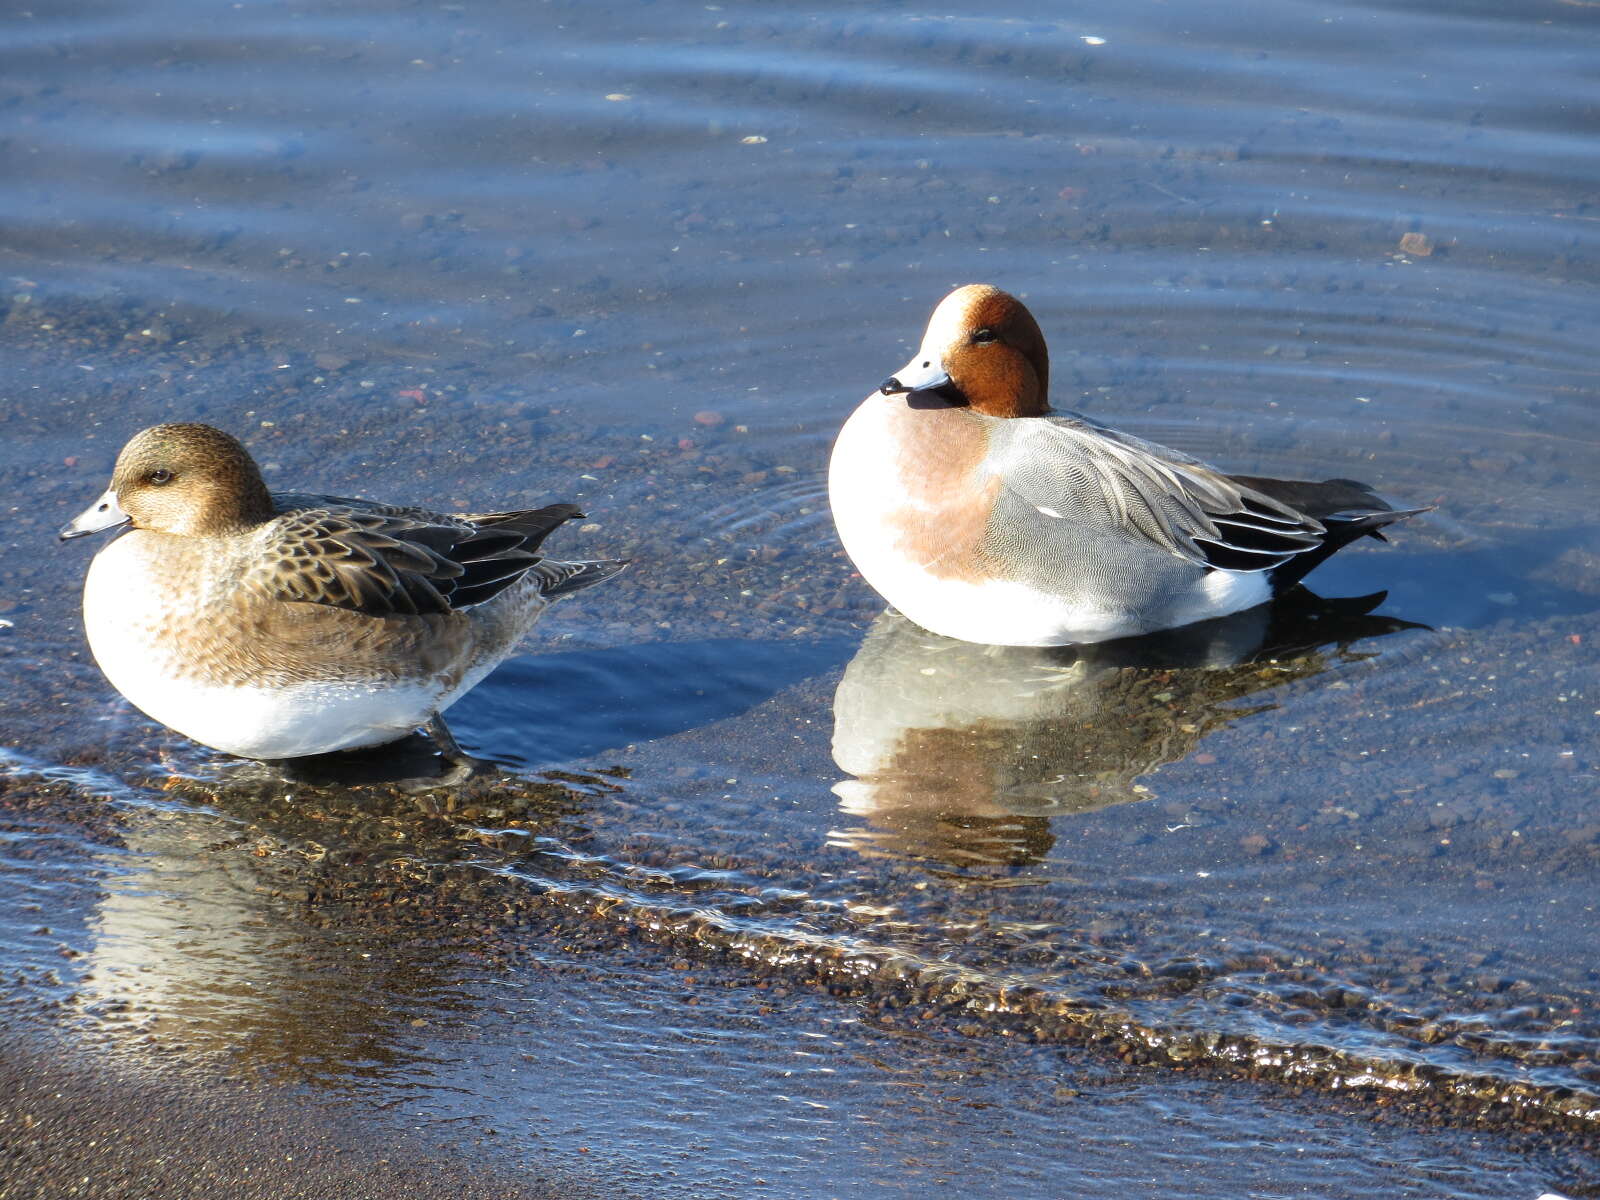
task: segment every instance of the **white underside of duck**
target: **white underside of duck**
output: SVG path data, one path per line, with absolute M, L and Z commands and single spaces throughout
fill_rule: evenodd
M 1270 586 L 1264 575 L 1196 571 L 1196 587 L 1175 607 L 1166 607 L 1157 619 L 1125 607 L 1099 607 L 1066 601 L 1060 596 L 1023 584 L 994 580 L 977 583 L 937 579 L 886 544 L 873 545 L 872 530 L 857 530 L 858 536 L 843 536 L 847 550 L 868 583 L 908 618 L 928 630 L 951 638 L 984 644 L 1034 647 L 1094 643 L 1174 628 L 1250 609 L 1270 599 Z
M 398 740 L 426 723 L 437 709 L 432 692 L 416 684 L 378 688 L 326 683 L 306 683 L 277 688 L 204 685 L 185 680 L 145 675 L 123 673 L 130 659 L 109 657 L 96 648 L 96 659 L 104 673 L 127 699 L 148 716 L 199 743 L 238 757 L 269 760 L 285 759 L 381 745 Z
M 449 692 L 422 680 L 387 683 L 356 681 L 311 681 L 268 686 L 211 684 L 180 670 L 174 662 L 170 638 L 159 637 L 161 581 L 149 579 L 128 538 L 106 546 L 91 563 L 84 587 L 84 628 L 97 663 L 112 685 L 147 716 L 202 744 L 233 755 L 257 759 L 284 759 L 380 745 L 405 737 L 476 684 L 494 664 L 494 659 L 471 671 Z
M 995 645 L 1036 647 L 1096 643 L 1190 624 L 1249 609 L 1270 599 L 1269 587 L 1264 578 L 1214 572 L 1205 576 L 1181 608 L 1166 610 L 1158 621 L 1124 609 L 1106 609 L 1065 603 L 1059 596 L 1022 584 L 994 581 L 978 584 L 920 579 L 903 564 L 879 561 L 873 574 L 862 573 L 878 592 L 891 599 L 897 609 L 927 630 L 960 640 Z

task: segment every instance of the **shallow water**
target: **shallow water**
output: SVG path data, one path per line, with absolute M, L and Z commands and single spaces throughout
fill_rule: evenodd
M 1599 421 L 1589 369 L 1600 195 L 1591 86 L 1600 22 L 1585 6 L 1135 4 L 1088 15 L 1018 2 L 974 16 L 780 5 L 200 4 L 15 7 L 0 33 L 0 254 L 7 531 L 0 560 L 6 790 L 0 929 L 22 998 L 9 1031 L 108 1039 L 135 1063 L 221 1059 L 515 1155 L 548 1153 L 650 1194 L 879 1194 L 957 1177 L 974 1194 L 1064 1194 L 1111 1182 L 1201 1194 L 1492 1195 L 1591 1190 L 1600 1078 L 1595 919 Z M 632 556 L 630 573 L 551 612 L 528 647 L 451 712 L 459 738 L 506 769 L 499 778 L 413 796 L 355 774 L 282 784 L 155 728 L 113 695 L 85 654 L 74 604 L 83 548 L 54 549 L 53 531 L 99 491 L 120 442 L 140 425 L 182 417 L 234 429 L 282 483 L 473 509 L 573 498 L 590 517 L 556 536 L 557 553 Z M 823 488 L 828 440 L 858 398 L 902 362 L 947 287 L 981 278 L 1024 294 L 1052 342 L 1054 400 L 1246 473 L 1359 478 L 1428 513 L 1322 567 L 1310 581 L 1323 596 L 1388 598 L 1240 620 L 1093 654 L 986 651 L 928 638 L 882 610 L 837 550 Z

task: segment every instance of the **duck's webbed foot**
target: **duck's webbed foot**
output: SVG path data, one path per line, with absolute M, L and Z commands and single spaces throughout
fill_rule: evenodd
M 446 770 L 440 777 L 430 781 L 430 786 L 456 786 L 475 776 L 495 772 L 498 768 L 493 762 L 470 755 L 461 748 L 439 714 L 435 714 L 424 728 L 425 733 L 431 738 L 439 750 L 446 764 Z

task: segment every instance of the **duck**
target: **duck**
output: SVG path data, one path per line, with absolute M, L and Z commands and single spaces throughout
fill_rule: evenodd
M 935 307 L 915 356 L 854 410 L 835 439 L 828 470 L 829 503 L 842 544 L 859 573 L 889 604 L 925 630 L 963 641 L 1010 646 L 1093 644 L 1188 625 L 1252 608 L 1291 588 L 1332 553 L 1427 508 L 1395 509 L 1364 484 L 1344 478 L 1318 482 L 1226 474 L 1196 458 L 1048 405 L 1048 346 L 1037 322 L 1021 300 L 991 284 L 955 288 Z
M 269 491 L 252 456 L 234 436 L 207 424 L 169 422 L 141 430 L 120 450 L 107 491 L 59 532 L 63 541 L 117 529 L 117 534 L 91 559 L 83 589 L 83 626 L 95 660 L 111 684 L 142 713 L 200 744 L 249 760 L 286 760 L 385 745 L 425 729 L 448 760 L 467 759 L 440 715 L 512 652 L 552 602 L 610 578 L 627 566 L 624 560 L 561 562 L 539 554 L 540 543 L 563 523 L 583 515 L 574 504 L 462 516 L 347 497 Z

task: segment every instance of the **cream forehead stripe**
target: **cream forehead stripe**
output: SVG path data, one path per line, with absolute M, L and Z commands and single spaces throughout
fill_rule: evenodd
M 974 310 L 981 301 L 994 293 L 994 289 L 981 285 L 968 285 L 954 291 L 939 304 L 931 316 L 919 351 L 919 355 L 942 355 L 950 347 L 962 339 L 971 327 Z

